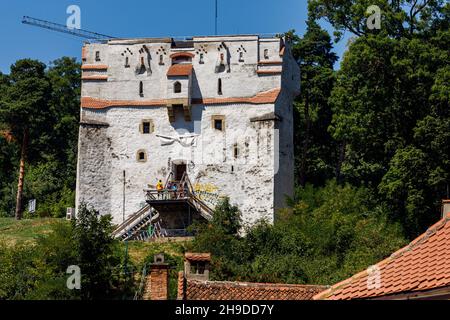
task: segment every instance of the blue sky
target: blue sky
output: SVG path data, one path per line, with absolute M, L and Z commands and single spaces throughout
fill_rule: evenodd
M 81 28 L 118 37 L 144 37 L 210 35 L 214 34 L 214 0 L 197 0 L 193 1 L 177 0 L 132 0 L 120 1 L 114 0 L 80 1 L 72 0 L 0 0 L 0 37 L 1 41 L 0 60 L 0 72 L 9 73 L 10 65 L 20 58 L 34 58 L 47 63 L 62 56 L 80 57 L 83 39 L 22 24 L 21 20 L 24 15 L 65 24 L 68 17 L 66 10 L 69 5 L 78 5 L 81 9 Z M 307 0 L 219 0 L 218 34 L 251 34 L 280 33 L 294 28 L 300 35 L 305 33 L 307 13 Z M 345 37 L 341 42 L 335 45 L 335 52 L 341 57 L 349 37 Z M 322 25 L 332 33 L 331 28 L 325 23 Z

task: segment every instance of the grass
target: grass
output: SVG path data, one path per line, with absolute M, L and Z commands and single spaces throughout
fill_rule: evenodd
M 47 218 L 25 219 L 17 222 L 14 218 L 0 218 L 0 243 L 8 246 L 12 246 L 24 244 L 33 245 L 39 236 L 45 235 L 50 233 L 53 226 L 59 223 L 69 223 L 64 219 Z M 182 258 L 187 241 L 153 242 L 146 242 L 130 241 L 128 244 L 128 253 L 132 262 L 137 265 L 143 265 L 146 258 L 150 258 L 155 254 L 162 252 L 173 257 L 178 257 Z M 122 242 L 123 250 L 125 250 L 125 244 Z
M 31 245 L 35 243 L 36 239 L 40 236 L 47 234 L 51 232 L 52 226 L 66 220 L 60 219 L 51 218 L 31 219 L 25 219 L 17 222 L 14 218 L 0 218 L 0 243 L 5 244 L 8 246 L 13 246 L 23 244 L 29 244 Z
M 187 245 L 192 239 L 180 239 L 170 241 L 150 242 L 130 241 L 127 243 L 121 242 L 120 245 L 123 254 L 126 250 L 126 246 L 128 246 L 128 254 L 131 264 L 130 266 L 136 273 L 138 281 L 144 264 L 153 262 L 154 254 L 165 253 L 166 262 L 171 266 L 169 284 L 169 295 L 171 299 L 176 299 L 178 282 L 177 281 L 178 271 L 183 270 L 183 258 Z M 64 219 L 48 218 L 25 219 L 17 222 L 14 218 L 0 218 L 0 245 L 4 245 L 11 247 L 18 245 L 33 245 L 39 237 L 51 233 L 53 226 L 59 223 L 70 223 Z

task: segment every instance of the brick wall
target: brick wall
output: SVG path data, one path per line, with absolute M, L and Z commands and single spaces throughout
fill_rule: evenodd
M 147 279 L 147 282 L 143 298 L 145 300 L 168 300 L 168 294 L 169 276 L 168 272 L 169 270 L 167 264 L 152 264 L 151 267 L 150 274 Z

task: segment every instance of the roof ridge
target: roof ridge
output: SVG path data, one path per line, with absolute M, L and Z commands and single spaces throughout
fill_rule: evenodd
M 325 285 L 301 284 L 297 284 L 277 283 L 269 283 L 257 282 L 235 281 L 219 281 L 205 280 L 207 281 L 202 280 L 188 279 L 189 282 L 191 282 L 203 284 L 211 284 L 232 285 L 239 285 L 260 286 L 278 286 L 291 287 L 296 288 L 294 287 L 309 288 L 315 288 L 322 287 L 320 288 L 325 288 L 329 287 Z
M 381 267 L 403 256 L 406 252 L 410 252 L 428 240 L 431 236 L 435 235 L 438 231 L 445 227 L 450 220 L 450 211 L 446 216 L 441 219 L 430 227 L 423 233 L 415 239 L 389 256 L 372 266 L 370 266 L 364 270 L 361 271 L 349 278 L 343 280 L 330 287 L 330 288 L 314 296 L 313 299 L 320 299 L 327 298 L 332 295 L 336 291 L 348 284 L 352 283 L 356 280 L 360 279 L 368 274 L 368 268 L 376 266 Z
M 445 226 L 450 220 L 450 213 L 448 213 L 445 217 L 441 219 L 430 227 L 427 230 L 412 241 L 409 244 L 393 253 L 390 257 L 394 259 L 400 257 L 405 253 L 415 249 L 417 247 L 428 240 L 429 238 L 435 234 Z

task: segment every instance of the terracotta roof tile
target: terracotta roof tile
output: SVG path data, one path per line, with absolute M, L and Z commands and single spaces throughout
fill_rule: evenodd
M 191 261 L 211 261 L 211 254 L 209 253 L 185 253 L 185 259 Z
M 170 58 L 174 59 L 172 58 L 185 57 L 193 58 L 196 56 L 192 53 L 188 52 L 178 52 L 173 54 L 172 55 L 171 53 Z
M 206 105 L 223 104 L 238 104 L 242 103 L 255 104 L 266 104 L 275 103 L 282 89 L 278 88 L 259 93 L 252 97 L 217 98 L 210 98 L 192 99 L 192 104 L 202 104 Z M 112 107 L 148 106 L 164 106 L 168 104 L 167 100 L 163 99 L 147 100 L 108 100 L 89 97 L 81 97 L 81 107 L 91 109 L 102 109 Z
M 105 70 L 105 72 L 108 68 L 108 65 L 97 65 L 89 64 L 85 64 L 81 66 L 82 71 L 83 70 Z
M 364 271 L 331 287 L 331 288 L 314 296 L 314 299 L 329 299 L 334 300 L 371 298 L 407 292 L 421 291 L 450 286 L 450 259 L 449 240 L 448 236 L 450 228 L 450 213 L 444 218 L 431 227 L 425 233 L 414 240 L 407 246 L 399 250 L 386 259 L 377 264 L 380 273 L 381 287 L 371 290 L 367 284 L 368 272 Z
M 282 89 L 278 88 L 274 89 L 268 91 L 259 93 L 255 96 L 251 97 L 233 98 L 211 98 L 193 99 L 193 104 L 222 104 L 241 103 L 260 104 L 275 103 Z
M 84 81 L 88 80 L 99 81 L 106 81 L 108 80 L 108 76 L 106 75 L 89 75 L 87 76 L 82 76 L 81 80 L 82 79 Z
M 170 67 L 167 73 L 168 78 L 169 77 L 176 76 L 187 76 L 191 75 L 193 68 L 194 67 L 190 64 L 175 64 Z
M 102 109 L 110 107 L 119 107 L 142 106 L 163 106 L 167 104 L 167 100 L 155 100 L 143 101 L 135 100 L 137 101 L 131 100 L 107 100 L 99 99 L 88 97 L 81 97 L 81 107 L 91 109 Z
M 260 75 L 278 75 L 282 73 L 282 70 L 280 69 L 278 70 L 257 70 L 257 74 Z
M 277 284 L 257 283 L 235 282 L 198 281 L 194 280 L 186 280 L 186 291 L 185 298 L 188 300 L 311 300 L 314 295 L 327 288 L 323 286 L 303 285 Z

